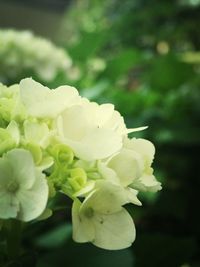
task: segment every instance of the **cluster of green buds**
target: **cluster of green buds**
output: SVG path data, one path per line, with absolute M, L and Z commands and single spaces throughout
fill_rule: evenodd
M 75 88 L 68 86 L 61 86 L 52 90 L 29 78 L 25 78 L 18 84 L 8 87 L 0 84 L 0 220 L 2 225 L 7 219 L 15 219 L 26 222 L 43 218 L 47 219 L 53 213 L 53 209 L 49 212 L 49 204 L 57 194 L 64 194 L 72 200 L 72 213 L 73 239 L 78 242 L 90 242 L 99 247 L 112 250 L 125 248 L 131 245 L 135 238 L 135 228 L 133 219 L 123 205 L 130 203 L 142 205 L 137 196 L 139 191 L 150 191 L 155 192 L 161 189 L 161 185 L 154 176 L 151 165 L 154 157 L 155 149 L 150 141 L 143 139 L 129 138 L 128 133 L 142 130 L 147 127 L 127 129 L 122 116 L 114 108 L 113 104 L 105 104 L 99 105 L 80 96 Z

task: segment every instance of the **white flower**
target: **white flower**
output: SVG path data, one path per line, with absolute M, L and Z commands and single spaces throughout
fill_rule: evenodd
M 112 250 L 116 250 L 125 248 L 130 246 L 135 239 L 135 229 L 133 221 L 131 217 L 127 211 L 122 207 L 126 202 L 126 198 L 124 198 L 124 194 L 123 190 L 119 186 L 109 183 L 103 182 L 100 187 L 93 192 L 85 199 L 82 204 L 79 200 L 75 200 L 73 206 L 72 210 L 73 230 L 73 239 L 77 242 L 91 242 L 95 245 L 101 248 Z
M 129 187 L 130 183 L 130 179 L 133 180 L 132 176 L 131 175 L 123 177 L 122 175 L 120 178 L 120 174 L 123 174 L 125 171 L 127 175 L 131 169 L 129 165 L 129 163 L 130 165 L 132 160 L 129 161 L 129 158 L 127 164 L 126 163 L 126 158 L 124 158 L 121 163 L 119 160 L 119 168 L 114 169 L 110 167 L 104 162 L 99 161 L 98 164 L 98 170 L 100 174 L 104 180 L 121 187 L 121 192 L 123 192 L 124 196 L 125 200 L 126 198 L 127 203 L 132 203 L 136 205 L 142 205 L 142 204 L 137 197 L 138 191 L 134 189 Z M 122 167 L 122 171 L 121 169 L 118 174 L 116 169 L 120 169 L 120 167 Z M 135 172 L 134 168 L 135 166 L 133 163 L 133 168 L 135 174 Z M 120 153 L 118 155 L 122 156 L 120 154 Z M 125 168 L 127 165 L 127 169 Z
M 125 138 L 124 142 L 123 147 L 120 151 L 111 157 L 105 160 L 98 162 L 98 170 L 100 174 L 105 180 L 122 187 L 128 203 L 129 202 L 137 205 L 141 205 L 141 203 L 137 197 L 138 191 L 150 191 L 155 192 L 161 189 L 161 184 L 156 179 L 153 174 L 153 170 L 151 167 L 152 162 L 154 157 L 155 149 L 152 143 L 147 140 L 143 139 L 137 139 L 135 138 L 131 139 Z
M 5 154 L 0 160 L 0 218 L 5 219 L 13 218 L 17 218 L 23 221 L 29 221 L 34 219 L 38 217 L 44 210 L 46 206 L 48 197 L 48 187 L 45 175 L 40 172 L 36 169 L 34 165 L 33 160 L 31 153 L 23 149 L 13 149 Z
M 42 118 L 54 118 L 60 113 L 67 108 L 71 106 L 79 101 L 78 91 L 74 87 L 66 86 L 61 86 L 55 89 L 50 90 L 50 89 L 37 82 L 30 78 L 25 78 L 20 83 L 20 96 L 22 102 L 26 108 L 28 115 L 35 117 Z
M 126 128 L 123 119 L 118 112 L 115 111 L 113 105 L 109 104 L 98 105 L 98 104 L 87 101 L 84 98 L 79 105 L 75 105 L 70 108 L 68 108 L 63 112 L 59 118 L 58 123 L 58 128 L 60 136 L 63 138 L 64 142 L 70 146 L 78 157 L 85 160 L 91 161 L 93 160 L 105 158 L 120 150 L 122 146 L 122 140 L 124 135 L 126 135 Z
M 1 77 L 6 80 L 15 80 L 20 78 L 18 77 L 24 77 L 24 73 L 29 73 L 36 76 L 45 81 L 51 81 L 55 78 L 58 73 L 63 73 L 67 78 L 68 72 L 72 65 L 72 61 L 66 51 L 61 48 L 56 47 L 52 42 L 43 38 L 34 36 L 31 32 L 27 31 L 4 30 L 0 30 L 0 47 L 1 69 Z
M 134 138 L 132 139 L 126 139 L 125 142 L 124 146 L 128 149 L 132 150 L 138 153 L 142 158 L 144 166 L 143 169 L 143 173 L 140 178 L 135 180 L 132 184 L 131 187 L 132 187 L 139 190 L 146 191 L 156 192 L 162 189 L 161 184 L 162 183 L 158 182 L 153 174 L 153 169 L 151 165 L 153 161 L 155 152 L 155 148 L 153 144 L 149 141 L 145 139 L 138 139 Z

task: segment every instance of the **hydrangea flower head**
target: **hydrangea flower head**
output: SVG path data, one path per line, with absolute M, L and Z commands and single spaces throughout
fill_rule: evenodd
M 0 86 L 0 204 L 0 221 L 12 218 L 27 222 L 36 219 L 46 219 L 54 212 L 48 208 L 48 202 L 58 194 L 64 194 L 73 200 L 72 211 L 73 237 L 76 242 L 91 242 L 98 247 L 110 250 L 122 249 L 128 247 L 134 242 L 136 233 L 133 220 L 124 205 L 130 203 L 136 205 L 141 205 L 138 195 L 139 191 L 150 191 L 155 192 L 161 189 L 161 185 L 153 174 L 152 164 L 155 152 L 155 146 L 149 141 L 144 139 L 128 138 L 128 133 L 142 130 L 147 127 L 127 129 L 123 118 L 112 104 L 98 104 L 81 97 L 75 88 L 68 86 L 62 86 L 51 90 L 30 78 L 26 78 L 16 85 L 10 87 Z

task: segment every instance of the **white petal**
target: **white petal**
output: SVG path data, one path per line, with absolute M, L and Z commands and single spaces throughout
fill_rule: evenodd
M 148 128 L 148 126 L 142 126 L 144 127 L 139 127 L 135 128 L 127 129 L 127 133 L 131 133 L 144 130 Z
M 81 243 L 85 242 L 89 242 L 94 240 L 94 228 L 91 221 L 88 219 L 84 217 L 82 219 L 80 216 L 80 211 L 81 203 L 79 200 L 75 200 L 72 207 L 72 215 L 73 233 L 73 237 L 74 241 Z
M 8 178 L 13 177 L 13 171 L 10 165 L 9 160 L 8 160 L 4 157 L 2 158 L 0 158 L 0 192 L 5 192 L 7 184 L 8 184 L 10 179 Z
M 25 78 L 20 83 L 20 93 L 21 99 L 27 110 L 29 115 L 39 117 L 56 117 L 60 113 L 67 107 L 79 101 L 78 93 L 76 89 L 72 87 L 68 86 L 61 86 L 56 89 L 51 90 L 48 88 L 35 81 L 30 78 Z
M 119 151 L 122 146 L 122 141 L 120 136 L 110 129 L 97 128 L 92 130 L 79 142 L 75 142 L 71 140 L 67 139 L 66 140 L 66 144 L 67 144 L 72 148 L 76 155 L 77 156 L 81 159 L 89 161 L 101 159 L 106 158 L 110 156 L 116 152 Z
M 85 114 L 84 110 L 81 106 L 77 105 L 67 109 L 62 113 L 62 124 L 59 129 L 62 135 L 66 138 L 74 141 L 78 141 L 82 139 L 90 128 L 88 127 L 90 127 L 88 123 L 86 114 Z M 60 124 L 61 122 L 59 122 L 59 126 Z M 61 127 L 62 125 L 62 129 Z M 63 134 L 62 132 L 63 130 Z
M 124 193 L 124 189 L 120 186 L 107 182 L 103 181 L 99 181 L 101 182 L 96 183 L 97 189 L 86 198 L 83 203 L 81 207 L 81 211 L 83 212 L 89 208 L 92 208 L 95 212 L 99 212 L 103 214 L 109 214 L 117 212 L 121 210 L 121 206 L 127 203 L 127 198 L 125 194 Z
M 17 145 L 19 144 L 20 138 L 20 133 L 19 128 L 16 122 L 14 120 L 10 122 L 7 128 L 8 131 L 12 137 L 16 144 Z
M 125 194 L 127 195 L 128 202 L 131 203 L 135 204 L 136 205 L 141 206 L 142 204 L 137 197 L 138 191 L 129 187 L 124 189 L 125 190 Z
M 101 175 L 105 180 L 115 184 L 120 185 L 120 180 L 117 175 L 115 171 L 112 169 L 108 167 L 107 166 L 106 164 L 102 162 L 98 162 L 98 170 Z
M 16 218 L 19 210 L 19 202 L 15 195 L 8 192 L 1 192 L 0 190 L 0 218 L 3 219 Z
M 138 183 L 140 182 L 146 189 L 147 190 L 152 192 L 156 192 L 162 189 L 161 184 L 161 183 L 157 181 L 155 177 L 152 175 L 145 174 L 139 179 Z
M 48 140 L 47 140 L 50 136 L 50 132 L 48 127 L 47 124 L 43 123 L 34 122 L 27 120 L 24 123 L 24 131 L 25 137 L 29 142 L 33 142 L 40 145 L 45 148 L 48 144 Z
M 148 164 L 150 166 L 153 160 L 155 152 L 155 148 L 153 144 L 149 141 L 145 139 L 138 139 L 135 138 L 131 139 L 127 139 L 125 142 L 125 147 L 127 148 L 135 151 L 142 155 L 147 162 L 147 166 Z
M 101 248 L 107 249 L 110 250 L 116 250 L 123 249 L 128 247 L 132 244 L 135 239 L 135 227 L 132 219 L 128 212 L 123 208 L 122 210 L 118 212 L 113 214 L 106 215 L 98 214 L 100 215 L 95 215 L 95 219 L 93 219 L 93 221 L 95 228 L 95 238 L 93 242 L 93 244 Z
M 30 188 L 33 184 L 35 180 L 35 175 L 34 164 L 32 156 L 30 152 L 26 150 L 22 149 L 14 149 L 10 151 L 4 156 L 8 159 L 12 169 L 13 169 L 13 173 L 14 177 L 18 182 L 20 186 L 21 187 L 26 188 Z
M 116 156 L 112 157 L 108 164 L 108 168 L 109 167 L 115 171 L 120 179 L 121 183 L 123 186 L 127 186 L 133 182 L 136 179 L 140 177 L 144 168 L 144 164 L 142 159 L 139 154 L 134 151 L 127 149 L 122 149 Z
M 33 185 L 29 190 L 19 190 L 17 193 L 17 197 L 20 203 L 20 210 L 18 214 L 18 218 L 23 221 L 29 221 L 34 219 L 41 215 L 44 210 L 45 210 L 48 198 L 48 187 L 47 182 L 45 177 L 46 176 L 41 173 L 37 172 L 36 177 L 35 183 Z

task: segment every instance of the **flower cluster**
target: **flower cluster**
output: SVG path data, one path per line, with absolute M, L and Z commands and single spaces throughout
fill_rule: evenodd
M 2 30 L 0 30 L 0 60 L 1 64 L 0 69 L 0 76 L 1 80 L 18 80 L 19 78 L 23 78 L 25 73 L 29 75 L 33 75 L 37 77 L 41 80 L 46 82 L 50 82 L 55 78 L 58 73 L 62 72 L 67 74 L 67 72 L 71 66 L 72 62 L 70 57 L 63 49 L 55 47 L 53 43 L 43 38 L 36 37 L 29 31 Z
M 8 87 L 1 85 L 0 90 L 0 204 L 0 219 L 14 218 L 27 222 L 42 216 L 48 210 L 48 200 L 54 197 L 56 193 L 63 193 L 73 200 L 72 211 L 73 239 L 78 242 L 90 242 L 99 247 L 112 250 L 125 248 L 131 245 L 135 238 L 135 227 L 132 219 L 124 205 L 130 203 L 142 205 L 137 197 L 138 191 L 159 191 L 161 186 L 154 176 L 151 166 L 155 151 L 153 144 L 145 139 L 128 139 L 128 133 L 144 129 L 146 127 L 127 129 L 120 113 L 115 110 L 113 104 L 105 104 L 99 105 L 80 96 L 75 88 L 68 86 L 61 86 L 52 90 L 29 78 L 22 80 L 19 84 Z

